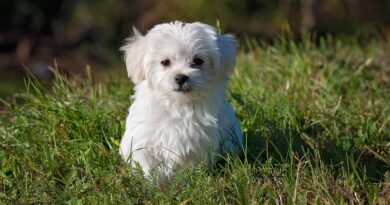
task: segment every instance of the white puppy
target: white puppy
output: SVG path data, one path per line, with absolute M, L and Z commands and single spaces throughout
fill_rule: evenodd
M 218 157 L 226 152 L 231 153 L 237 152 L 241 150 L 242 135 L 233 110 L 226 98 L 225 91 L 229 78 L 235 65 L 236 42 L 231 35 L 218 35 L 214 27 L 200 23 L 184 23 L 176 21 L 176 22 L 157 25 L 144 36 L 135 30 L 134 36 L 129 38 L 124 46 L 120 50 L 124 52 L 128 74 L 131 78 L 135 85 L 135 92 L 126 122 L 126 129 L 120 145 L 120 153 L 125 160 L 133 165 L 139 163 L 145 174 L 150 175 L 151 170 L 156 170 L 158 182 L 167 182 L 174 174 L 177 169 L 186 165 L 195 165 L 203 162 L 208 166 L 215 162 Z

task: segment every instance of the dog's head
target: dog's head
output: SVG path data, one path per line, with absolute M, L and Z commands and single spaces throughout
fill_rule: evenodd
M 124 52 L 128 74 L 131 78 L 135 85 L 137 85 L 144 81 L 148 81 L 154 90 L 158 91 L 168 96 L 172 96 L 183 95 L 188 96 L 197 95 L 207 92 L 217 86 L 225 86 L 226 83 L 235 65 L 236 43 L 235 39 L 230 35 L 219 35 L 214 27 L 200 23 L 184 23 L 176 21 L 176 22 L 157 25 L 153 28 L 144 36 L 135 30 L 134 35 L 127 40 L 125 45 L 120 50 Z

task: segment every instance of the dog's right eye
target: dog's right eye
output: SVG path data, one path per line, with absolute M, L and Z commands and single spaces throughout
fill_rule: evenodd
M 166 67 L 170 65 L 170 60 L 168 59 L 164 59 L 166 60 L 161 61 L 161 66 L 162 64 L 165 68 Z

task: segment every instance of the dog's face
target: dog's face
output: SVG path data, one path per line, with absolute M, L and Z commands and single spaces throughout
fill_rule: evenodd
M 179 97 L 188 96 L 195 97 L 202 93 L 205 93 L 216 86 L 224 86 L 234 67 L 235 63 L 236 46 L 234 38 L 228 35 L 218 35 L 213 27 L 199 23 L 186 24 L 181 22 L 175 22 L 173 23 L 157 25 L 144 36 L 135 31 L 135 36 L 131 37 L 128 41 L 121 49 L 125 54 L 126 65 L 129 75 L 136 86 L 145 80 L 151 85 L 153 90 L 157 91 L 167 96 Z

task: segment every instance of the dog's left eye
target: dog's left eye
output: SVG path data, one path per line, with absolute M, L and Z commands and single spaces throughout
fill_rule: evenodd
M 163 65 L 165 67 L 169 66 L 170 64 L 170 60 L 168 59 L 166 59 L 160 62 L 162 66 Z
M 195 57 L 190 65 L 192 67 L 197 67 L 201 66 L 204 62 L 203 60 L 197 57 Z

